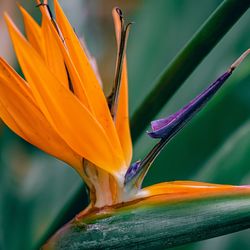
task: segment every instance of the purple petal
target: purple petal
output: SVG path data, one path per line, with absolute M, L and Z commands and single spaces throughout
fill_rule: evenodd
M 194 98 L 191 102 L 175 113 L 166 118 L 161 119 L 157 120 L 151 122 L 152 131 L 147 134 L 153 138 L 161 138 L 163 139 L 172 137 L 176 133 L 203 107 L 219 89 L 232 73 L 231 71 L 227 71 L 206 89 L 200 94 Z

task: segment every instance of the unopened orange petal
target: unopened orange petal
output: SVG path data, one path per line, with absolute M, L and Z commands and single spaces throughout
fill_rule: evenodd
M 170 195 L 198 194 L 202 193 L 215 192 L 232 189 L 235 186 L 229 185 L 223 185 L 207 183 L 190 181 L 174 181 L 172 182 L 166 182 L 153 185 L 142 189 L 142 192 L 145 192 L 146 196 L 165 195 L 169 194 Z
M 43 60 L 29 44 L 16 28 L 9 18 L 7 16 L 6 19 L 18 59 L 26 78 L 28 81 L 34 96 L 39 106 L 42 110 L 46 117 L 52 125 L 58 132 L 72 149 L 82 156 L 96 165 L 113 174 L 116 175 L 124 166 L 123 158 L 112 144 L 103 129 L 87 109 L 78 100 L 71 92 L 62 85 L 44 64 Z
M 127 165 L 128 167 L 130 163 L 132 156 L 132 144 L 131 139 L 129 122 L 128 99 L 128 84 L 127 67 L 127 63 L 126 56 L 125 54 L 122 69 L 121 83 L 117 111 L 115 124 L 116 128 L 121 144 L 124 154 Z M 115 8 L 112 12 L 114 21 L 116 34 L 117 43 L 118 47 L 120 42 L 121 36 L 121 25 L 120 18 Z
M 198 182 L 190 181 L 175 181 L 171 182 L 161 183 L 147 187 L 141 190 L 134 201 L 131 201 L 131 207 L 135 208 L 138 207 L 154 205 L 152 206 L 158 206 L 170 204 L 179 204 L 179 206 L 189 201 L 201 201 L 208 198 L 212 200 L 222 197 L 232 197 L 235 195 L 245 195 L 249 196 L 250 192 L 250 185 L 235 186 L 233 185 L 223 185 L 207 183 Z

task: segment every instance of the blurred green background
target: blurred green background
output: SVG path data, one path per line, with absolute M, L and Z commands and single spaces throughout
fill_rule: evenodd
M 136 22 L 132 28 L 128 44 L 129 89 L 130 95 L 130 115 L 133 113 L 153 87 L 154 80 L 194 33 L 222 1 L 218 0 L 206 0 L 202 1 L 192 0 L 143 0 L 124 1 L 108 0 L 60 0 L 61 4 L 79 35 L 84 37 L 92 54 L 96 57 L 107 94 L 113 81 L 116 47 L 111 13 L 112 7 L 117 6 L 122 8 L 127 20 Z M 87 204 L 87 195 L 78 176 L 69 167 L 57 160 L 39 151 L 16 136 L 0 123 L 0 249 L 36 249 L 46 236 L 58 226 L 58 222 L 65 223 Z M 145 181 L 145 185 L 172 180 L 193 180 L 219 183 L 242 184 L 250 184 L 250 58 L 244 62 L 214 99 L 166 147 L 152 167 Z M 211 52 L 159 113 L 156 117 L 162 117 L 174 112 L 190 100 L 216 78 L 245 50 L 250 46 L 250 37 L 249 32 L 250 14 L 248 11 Z M 177 249 L 210 249 L 219 250 L 250 249 L 249 230 L 238 233 L 184 246 Z M 19 70 L 3 20 L 3 12 L 7 10 L 18 26 L 22 28 L 21 17 L 16 5 L 16 0 L 0 0 L 0 54 Z M 143 134 L 134 144 L 134 160 L 144 157 L 155 142 Z M 34 1 L 19 1 L 39 21 L 39 12 Z

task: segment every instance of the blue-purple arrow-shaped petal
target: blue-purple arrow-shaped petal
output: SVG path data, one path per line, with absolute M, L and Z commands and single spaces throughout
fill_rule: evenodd
M 235 68 L 241 63 L 250 52 L 250 49 L 249 49 L 243 53 L 230 67 L 230 68 L 206 89 L 200 94 L 194 98 L 191 102 L 181 109 L 175 113 L 165 118 L 157 120 L 151 122 L 151 127 L 152 131 L 147 134 L 153 138 L 161 138 L 163 139 L 171 137 L 181 129 L 193 116 L 195 114 L 205 105 L 218 90 L 228 78 L 232 73 Z
M 153 138 L 169 138 L 177 132 L 196 114 L 211 98 L 223 84 L 228 78 L 231 74 L 233 72 L 229 70 L 221 76 L 205 90 L 184 107 L 175 113 L 166 118 L 161 119 L 157 120 L 151 122 L 152 131 L 147 134 Z

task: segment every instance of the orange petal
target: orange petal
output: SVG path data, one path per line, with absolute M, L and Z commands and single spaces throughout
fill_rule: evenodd
M 69 147 L 52 128 L 47 121 L 44 116 L 34 102 L 30 95 L 24 90 L 26 85 L 24 81 L 19 78 L 17 73 L 9 66 L 7 67 L 7 63 L 2 59 L 0 57 L 0 117 L 6 124 L 6 125 L 21 137 L 35 146 L 48 153 L 66 162 L 76 168 L 80 172 L 82 172 L 81 157 L 72 151 Z
M 114 175 L 119 176 L 120 172 L 124 166 L 123 157 L 111 143 L 104 130 L 90 113 L 85 106 L 81 104 L 73 94 L 61 84 L 44 64 L 42 59 L 18 31 L 10 19 L 6 15 L 6 19 L 19 62 L 28 81 L 33 94 L 39 106 L 48 120 L 72 149 L 80 155 L 96 165 L 100 167 Z
M 56 15 L 56 19 L 64 38 L 71 57 L 73 61 L 81 79 L 87 94 L 89 101 L 94 113 L 96 118 L 100 123 L 111 139 L 114 147 L 119 148 L 121 147 L 117 133 L 108 107 L 106 99 L 94 71 L 84 50 L 83 49 L 79 40 L 69 22 L 63 12 L 57 0 L 55 0 L 54 3 Z
M 20 5 L 19 6 L 19 7 L 23 17 L 25 30 L 28 40 L 31 44 L 37 51 L 40 55 L 44 57 L 45 55 L 45 46 L 41 28 L 36 22 L 24 8 Z
M 50 27 L 51 31 L 52 31 L 57 42 L 60 48 L 64 58 L 67 68 L 69 72 L 70 78 L 72 85 L 72 92 L 73 90 L 75 96 L 77 96 L 80 101 L 85 105 L 88 110 L 92 112 L 91 106 L 90 106 L 87 94 L 79 75 L 70 56 L 68 51 L 54 26 L 48 18 L 48 16 L 44 8 L 41 8 L 42 14 L 43 22 L 46 22 Z
M 117 111 L 115 124 L 116 128 L 121 144 L 124 154 L 127 165 L 128 166 L 129 166 L 131 161 L 132 155 L 132 145 L 130 131 L 129 121 L 128 100 L 128 84 L 127 67 L 127 63 L 126 56 L 125 54 L 122 69 L 121 83 Z M 120 42 L 121 36 L 121 25 L 120 18 L 115 8 L 112 12 L 114 21 L 116 34 L 117 43 L 118 47 Z
M 42 32 L 44 40 L 45 48 L 45 60 L 47 64 L 48 67 L 60 82 L 62 84 L 67 88 L 69 88 L 69 84 L 63 56 L 57 42 L 47 21 L 43 19 L 42 26 Z

